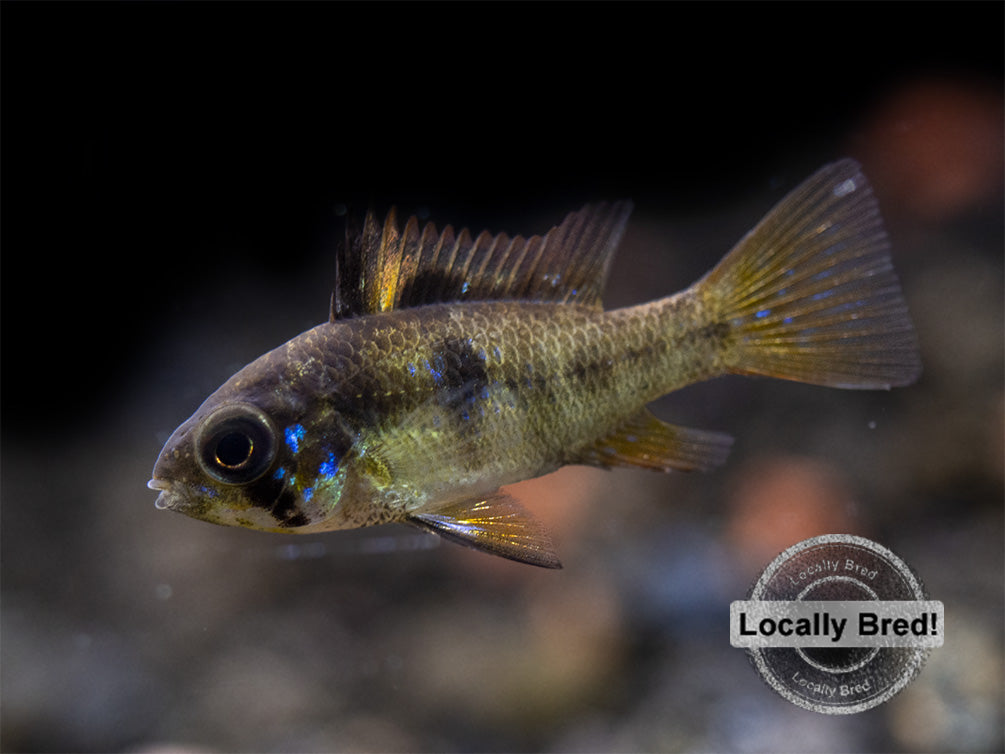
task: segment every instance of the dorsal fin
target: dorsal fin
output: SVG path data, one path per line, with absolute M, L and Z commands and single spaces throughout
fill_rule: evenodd
M 589 204 L 541 236 L 511 238 L 505 233 L 493 235 L 486 231 L 473 238 L 467 228 L 456 234 L 450 225 L 441 232 L 430 222 L 421 229 L 414 215 L 399 231 L 394 208 L 389 212 L 381 229 L 372 211 L 367 213 L 362 230 L 354 232 L 347 225 L 347 244 L 339 251 L 331 315 L 335 319 L 436 303 L 513 299 L 577 304 L 600 308 L 602 291 L 610 262 L 633 206 L 628 201 Z

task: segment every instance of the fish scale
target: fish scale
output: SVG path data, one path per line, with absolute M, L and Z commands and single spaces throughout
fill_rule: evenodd
M 392 210 L 381 228 L 371 213 L 339 253 L 330 320 L 255 360 L 213 393 L 169 439 L 156 463 L 150 486 L 160 492 L 157 504 L 211 522 L 277 532 L 308 533 L 402 521 L 489 553 L 543 567 L 560 567 L 545 529 L 500 487 L 571 464 L 669 470 L 707 470 L 724 462 L 732 440 L 726 434 L 671 425 L 653 416 L 644 406 L 670 391 L 724 374 L 762 375 L 840 388 L 883 389 L 911 383 L 921 371 L 916 339 L 890 259 L 882 223 L 870 186 L 856 163 L 844 160 L 825 167 L 788 195 L 704 277 L 682 293 L 605 313 L 600 300 L 605 275 L 632 208 L 629 202 L 589 204 L 544 235 L 527 238 L 423 227 L 413 217 L 400 232 Z

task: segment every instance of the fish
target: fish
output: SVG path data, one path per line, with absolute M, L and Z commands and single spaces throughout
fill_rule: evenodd
M 157 459 L 148 486 L 159 493 L 155 505 L 208 522 L 270 532 L 310 534 L 397 522 L 410 524 L 482 552 L 541 567 L 562 567 L 548 530 L 503 487 L 571 465 L 663 471 L 709 471 L 725 462 L 733 439 L 723 432 L 675 426 L 656 417 L 646 405 L 684 386 L 729 374 L 763 376 L 844 389 L 886 389 L 912 384 L 922 371 L 918 342 L 895 270 L 876 197 L 858 162 L 844 159 L 825 166 L 788 194 L 702 278 L 681 292 L 639 305 L 605 311 L 601 299 L 608 270 L 633 208 L 630 201 L 590 203 L 542 235 L 473 234 L 410 219 L 400 228 L 393 207 L 381 225 L 371 209 L 339 248 L 328 320 L 249 363 L 224 383 L 170 436 Z

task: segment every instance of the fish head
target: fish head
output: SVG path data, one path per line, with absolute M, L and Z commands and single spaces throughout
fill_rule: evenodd
M 352 440 L 333 413 L 312 399 L 301 361 L 294 375 L 286 367 L 293 357 L 278 348 L 241 370 L 216 391 L 169 438 L 158 457 L 148 487 L 159 492 L 156 506 L 209 522 L 273 532 L 300 533 L 349 527 L 343 516 L 342 494 L 350 464 L 342 463 L 352 447 Z

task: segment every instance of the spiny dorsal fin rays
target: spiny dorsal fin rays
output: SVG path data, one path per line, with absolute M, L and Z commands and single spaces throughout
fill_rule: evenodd
M 601 295 L 609 265 L 631 211 L 631 202 L 589 204 L 543 235 L 526 238 L 483 232 L 473 239 L 466 228 L 457 235 L 449 225 L 440 234 L 431 222 L 420 230 L 417 218 L 410 218 L 402 232 L 398 230 L 396 212 L 392 208 L 381 228 L 372 212 L 367 214 L 362 231 L 354 236 L 338 258 L 336 288 L 332 310 L 332 319 L 436 303 L 512 299 L 572 303 L 599 308 Z
M 336 252 L 336 274 L 329 321 L 350 317 L 366 312 L 368 308 L 366 297 L 367 290 L 376 286 L 372 282 L 374 271 L 380 268 L 376 254 L 363 254 L 364 249 L 375 249 L 379 247 L 380 229 L 372 212 L 368 212 L 365 217 L 363 227 L 358 227 L 354 214 L 350 213 L 346 216 L 345 239 Z

